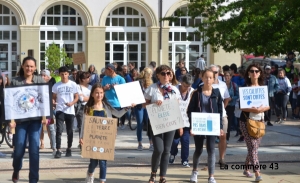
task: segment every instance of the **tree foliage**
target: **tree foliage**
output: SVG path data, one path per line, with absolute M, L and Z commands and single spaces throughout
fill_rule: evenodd
M 67 66 L 72 64 L 72 59 L 67 56 L 67 53 L 66 53 L 64 48 L 59 49 L 61 48 L 60 47 L 54 43 L 53 43 L 48 46 L 50 47 L 47 47 L 45 53 L 45 58 L 47 63 L 46 67 L 52 71 L 56 70 L 60 67 L 63 66 Z
M 240 50 L 244 51 L 246 53 L 254 53 L 257 55 L 269 55 L 283 53 L 293 50 L 299 50 L 300 44 L 300 0 L 190 0 L 188 7 L 188 15 L 194 18 L 198 16 L 203 16 L 206 20 L 195 26 L 196 26 L 201 34 L 205 35 L 207 39 L 203 44 L 210 44 L 216 53 L 221 48 L 228 52 Z M 183 14 L 180 13 L 176 13 L 177 16 L 163 18 L 166 20 L 177 21 L 175 20 Z M 230 15 L 227 19 L 221 18 L 226 15 Z

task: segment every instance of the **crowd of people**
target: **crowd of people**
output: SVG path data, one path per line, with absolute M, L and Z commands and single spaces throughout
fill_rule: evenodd
M 236 64 L 220 66 L 216 65 L 207 66 L 201 54 L 196 63 L 192 72 L 188 72 L 184 60 L 179 61 L 175 71 L 167 65 L 161 65 L 157 67 L 153 61 L 146 67 L 139 70 L 135 68 L 135 64 L 131 63 L 120 67 L 117 63 L 107 64 L 98 75 L 95 65 L 90 65 L 87 72 L 74 69 L 69 72 L 68 68 L 64 66 L 58 69 L 58 77 L 53 76 L 49 70 L 42 70 L 40 75 L 35 75 L 36 61 L 33 57 L 25 57 L 17 77 L 10 82 L 7 77 L 0 76 L 0 85 L 21 86 L 40 83 L 49 83 L 52 89 L 54 118 L 45 121 L 40 118 L 33 120 L 16 120 L 16 124 L 10 124 L 10 128 L 16 128 L 16 133 L 13 138 L 14 144 L 12 181 L 16 183 L 19 179 L 19 172 L 22 167 L 22 159 L 27 145 L 29 149 L 29 182 L 34 183 L 39 181 L 39 149 L 44 147 L 44 132 L 41 128 L 43 122 L 47 125 L 47 129 L 53 151 L 54 158 L 61 158 L 62 154 L 61 139 L 65 123 L 66 127 L 67 137 L 66 157 L 72 156 L 73 134 L 73 125 L 75 117 L 80 138 L 79 149 L 84 142 L 83 135 L 84 115 L 118 118 L 118 125 L 121 130 L 125 128 L 125 122 L 130 116 L 130 112 L 134 113 L 137 124 L 136 134 L 137 138 L 137 150 L 141 151 L 146 148 L 142 143 L 142 136 L 143 126 L 147 125 L 147 134 L 149 141 L 149 150 L 153 151 L 151 162 L 151 171 L 149 183 L 154 183 L 156 179 L 156 174 L 159 167 L 159 183 L 165 183 L 168 164 L 173 164 L 177 155 L 179 141 L 181 145 L 181 163 L 183 167 L 190 167 L 188 159 L 189 155 L 190 135 L 194 137 L 195 149 L 193 156 L 193 167 L 191 173 L 190 182 L 197 182 L 198 166 L 205 142 L 208 155 L 207 162 L 209 183 L 217 183 L 214 178 L 215 164 L 215 143 L 218 143 L 219 155 L 218 164 L 222 167 L 226 166 L 225 157 L 227 145 L 232 131 L 236 131 L 235 137 L 239 137 L 238 142 L 245 142 L 248 150 L 245 165 L 260 165 L 257 154 L 261 138 L 256 139 L 248 134 L 246 122 L 248 118 L 265 122 L 272 127 L 271 116 L 273 111 L 277 118 L 274 122 L 283 123 L 287 118 L 287 102 L 290 101 L 293 111 L 293 118 L 299 118 L 300 98 L 300 81 L 298 81 L 298 73 L 291 60 L 287 59 L 286 66 L 276 69 L 276 66 L 251 64 L 245 69 L 238 69 Z M 184 128 L 156 135 L 153 134 L 151 126 L 145 106 L 151 104 L 161 105 L 166 100 L 177 99 L 184 123 Z M 191 112 L 220 113 L 220 136 L 208 136 L 191 134 Z M 244 109 L 239 108 L 239 87 L 253 87 L 267 85 L 269 97 L 270 107 L 263 107 Z M 134 81 L 138 81 L 147 103 L 121 108 L 114 86 Z M 106 182 L 107 161 L 90 159 L 86 179 L 88 183 L 94 182 L 94 171 L 99 163 L 100 169 L 100 183 Z M 255 181 L 262 181 L 259 168 L 254 168 Z M 253 177 L 250 169 L 246 169 L 243 173 L 246 177 Z

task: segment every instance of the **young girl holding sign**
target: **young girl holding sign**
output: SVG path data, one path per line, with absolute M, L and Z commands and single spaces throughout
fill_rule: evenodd
M 98 83 L 94 85 L 93 86 L 91 90 L 91 96 L 88 101 L 84 110 L 84 112 L 86 115 L 103 117 L 108 118 L 112 118 L 112 114 L 113 115 L 119 118 L 123 116 L 126 112 L 129 109 L 124 109 L 120 111 L 115 110 L 117 109 L 112 108 L 110 104 L 107 101 L 104 95 L 104 90 L 102 86 Z M 94 181 L 94 171 L 98 164 L 99 162 L 100 170 L 100 183 L 104 183 L 106 180 L 106 160 L 102 160 L 90 159 L 90 163 L 88 169 L 86 180 L 87 183 L 93 183 Z M 83 121 L 81 134 L 80 135 L 80 144 L 83 145 L 84 141 L 83 137 L 84 125 L 84 121 Z
M 211 113 L 220 113 L 220 136 L 224 135 L 222 128 L 222 104 L 223 100 L 221 95 L 219 89 L 213 89 L 212 85 L 215 79 L 215 73 L 211 70 L 205 70 L 202 74 L 202 80 L 204 84 L 198 87 L 198 89 L 193 92 L 191 98 L 190 102 L 187 109 L 187 114 L 189 119 L 191 130 L 191 135 L 193 127 L 191 123 L 191 118 L 192 112 Z M 208 183 L 216 183 L 214 178 L 215 162 L 215 140 L 216 136 L 206 136 L 206 147 L 208 155 L 208 172 L 209 174 Z M 191 176 L 190 181 L 194 183 L 197 182 L 197 177 L 198 173 L 197 169 L 200 161 L 200 155 L 202 154 L 205 135 L 194 135 L 195 146 L 196 148 L 193 157 L 193 168 Z

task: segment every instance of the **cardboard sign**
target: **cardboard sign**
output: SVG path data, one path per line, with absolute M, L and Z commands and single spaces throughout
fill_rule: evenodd
M 115 142 L 117 130 L 117 119 L 111 118 L 104 118 L 95 116 L 91 116 L 85 115 L 84 118 L 84 126 L 83 141 L 82 152 L 81 156 L 84 158 L 88 158 L 102 160 L 114 160 L 114 156 Z
M 192 120 L 192 133 L 196 135 L 205 135 L 220 136 L 220 114 L 218 113 L 198 113 L 192 112 L 192 116 L 191 114 Z
M 53 114 L 52 105 L 52 93 L 50 87 L 48 83 L 41 84 L 36 84 L 20 86 L 9 86 L 4 89 L 4 96 L 3 100 L 4 108 L 4 112 L 3 119 L 6 121 L 15 120 L 18 122 L 27 121 L 31 119 L 33 120 L 45 116 L 48 118 L 52 118 Z
M 142 91 L 141 88 L 139 81 L 135 81 L 135 82 L 126 83 L 126 84 L 115 85 L 114 88 L 116 92 L 119 102 L 122 108 L 130 106 L 133 104 L 140 104 L 145 103 L 145 99 Z M 130 91 L 130 95 L 129 93 L 123 91 Z
M 84 52 L 80 52 L 78 53 L 74 53 L 72 54 L 73 64 L 76 65 L 87 63 L 86 62 L 85 56 Z
M 148 105 L 146 106 L 148 114 L 152 128 L 153 134 L 155 135 L 175 130 L 179 129 L 184 127 L 184 123 L 182 117 L 179 106 L 179 102 L 175 99 L 172 99 L 168 100 L 164 100 L 162 104 L 162 105 L 159 106 L 155 104 Z
M 239 89 L 240 103 L 240 107 L 241 109 L 248 108 L 264 106 L 269 106 L 269 103 L 268 90 L 267 86 L 259 86 L 255 87 L 240 87 Z

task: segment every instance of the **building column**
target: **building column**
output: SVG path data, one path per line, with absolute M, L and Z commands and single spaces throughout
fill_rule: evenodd
M 169 61 L 169 28 L 162 28 L 162 64 L 164 64 L 170 66 Z
M 160 50 L 159 49 L 159 27 L 148 27 L 149 36 L 148 39 L 148 64 L 147 62 L 146 66 L 152 61 L 154 61 L 158 64 L 156 65 L 160 65 L 159 60 L 160 62 L 159 54 Z
M 87 26 L 86 29 L 86 47 L 85 51 L 86 63 L 86 70 L 88 69 L 89 65 L 93 64 L 97 70 L 99 75 L 101 71 L 101 69 L 105 67 L 105 33 L 106 27 L 94 26 Z
M 40 26 L 34 26 L 20 25 L 20 53 L 21 51 L 20 58 L 21 63 L 23 59 L 28 56 L 28 50 L 33 50 L 33 55 L 30 56 L 33 56 L 37 61 L 37 69 L 38 73 L 40 70 L 40 49 L 39 51 L 40 45 Z

